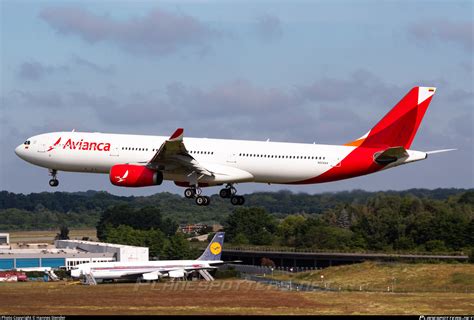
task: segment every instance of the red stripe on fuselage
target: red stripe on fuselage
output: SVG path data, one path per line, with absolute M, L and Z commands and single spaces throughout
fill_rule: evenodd
M 359 147 L 355 149 L 334 167 L 320 175 L 312 178 L 291 183 L 289 184 L 307 184 L 328 182 L 345 179 L 368 174 L 381 170 L 385 166 L 377 164 L 373 160 L 373 154 L 381 150 L 380 148 L 367 148 Z

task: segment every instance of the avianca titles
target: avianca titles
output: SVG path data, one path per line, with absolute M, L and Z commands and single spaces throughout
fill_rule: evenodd
M 183 128 L 178 128 L 170 137 L 78 132 L 56 132 L 37 135 L 30 138 L 16 148 L 15 153 L 25 161 L 49 169 L 52 178 L 48 183 L 53 187 L 58 186 L 57 171 L 107 173 L 112 184 L 123 187 L 143 187 L 159 185 L 165 180 L 174 181 L 176 185 L 185 187 L 185 197 L 194 198 L 197 205 L 209 205 L 210 197 L 202 195 L 202 187 L 224 185 L 219 193 L 222 198 L 229 198 L 233 205 L 242 205 L 245 199 L 236 193 L 235 184 L 250 182 L 276 184 L 312 184 L 351 178 L 376 172 L 427 158 L 427 154 L 448 151 L 453 149 L 424 152 L 410 149 L 422 119 L 431 101 L 436 89 L 431 87 L 414 87 L 371 129 L 361 137 L 342 145 L 333 145 L 197 138 L 184 137 Z

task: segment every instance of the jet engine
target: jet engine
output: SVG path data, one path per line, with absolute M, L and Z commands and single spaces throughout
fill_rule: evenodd
M 110 171 L 109 176 L 110 180 L 113 185 L 127 187 L 141 187 L 157 185 L 161 185 L 163 180 L 163 176 L 162 172 L 158 171 L 152 170 L 144 166 L 137 165 L 123 164 L 119 164 L 113 166 Z

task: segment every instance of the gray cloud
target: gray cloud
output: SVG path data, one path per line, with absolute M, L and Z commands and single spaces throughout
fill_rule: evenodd
M 467 146 L 470 146 L 472 150 L 474 134 L 473 128 L 474 118 L 472 111 L 471 113 L 465 113 L 461 115 L 450 120 L 449 126 L 456 136 L 456 138 L 462 139 L 466 139 L 468 143 Z
M 471 103 L 474 99 L 474 93 L 470 87 L 471 90 L 467 90 L 459 88 L 458 88 L 447 94 L 446 93 L 445 98 L 444 100 L 448 101 L 451 103 L 460 103 L 464 102 Z
M 129 52 L 141 54 L 164 55 L 172 53 L 183 47 L 197 47 L 200 51 L 207 46 L 211 38 L 218 36 L 217 32 L 198 20 L 188 15 L 171 13 L 160 9 L 154 9 L 144 16 L 132 18 L 126 21 L 121 21 L 106 15 L 98 15 L 80 8 L 72 7 L 51 7 L 41 11 L 40 17 L 61 35 L 76 35 L 91 44 L 102 42 L 109 42 L 115 44 Z
M 283 34 L 283 30 L 282 26 L 281 21 L 278 17 L 271 15 L 267 14 L 257 18 L 257 21 L 255 25 L 255 30 L 257 35 L 262 41 L 266 42 L 270 42 L 280 38 Z
M 200 115 L 226 116 L 230 110 L 235 111 L 234 117 L 262 114 L 267 114 L 274 111 L 291 108 L 300 104 L 301 100 L 294 94 L 290 93 L 274 88 L 263 88 L 257 87 L 245 80 L 237 80 L 219 85 L 205 91 L 195 87 L 186 86 L 180 83 L 174 83 L 167 86 L 167 94 L 171 104 L 189 109 L 198 108 Z
M 17 75 L 22 79 L 26 80 L 37 81 L 42 79 L 46 76 L 59 72 L 69 72 L 69 68 L 66 66 L 54 66 L 44 65 L 36 61 L 32 61 L 30 62 L 25 62 L 21 64 L 18 70 Z
M 386 103 L 391 101 L 395 102 L 398 97 L 400 91 L 407 90 L 409 88 L 401 88 L 397 86 L 388 84 L 367 70 L 361 69 L 354 72 L 346 79 L 324 77 L 311 83 L 313 84 L 299 86 L 298 89 L 302 97 L 307 100 L 314 101 L 325 102 L 362 101 L 366 104 L 371 104 L 375 102 Z
M 100 74 L 109 75 L 114 74 L 116 70 L 115 71 L 115 66 L 111 65 L 106 66 L 102 66 L 90 61 L 80 57 L 76 56 L 73 57 L 73 62 L 77 65 L 93 71 Z
M 157 90 L 127 93 L 97 93 L 81 91 L 62 93 L 17 90 L 5 96 L 9 106 L 14 107 L 19 105 L 33 109 L 39 106 L 62 107 L 61 112 L 74 112 L 78 117 L 78 121 L 83 118 L 82 113 L 87 114 L 89 124 L 92 119 L 95 125 L 104 127 L 108 130 L 124 132 L 137 131 L 145 133 L 156 130 L 158 122 L 160 130 L 151 132 L 157 133 L 169 131 L 180 125 L 193 130 L 200 136 L 224 136 L 230 138 L 261 139 L 269 138 L 286 141 L 316 141 L 320 143 L 343 143 L 360 136 L 370 129 L 412 86 L 408 85 L 400 87 L 386 83 L 373 74 L 365 70 L 358 70 L 346 78 L 321 78 L 308 85 L 295 86 L 291 89 L 266 87 L 257 85 L 249 81 L 240 79 L 219 84 L 206 89 L 177 82 L 167 85 L 164 90 Z M 472 93 L 453 89 L 442 94 L 446 97 L 452 96 L 463 97 L 456 100 L 451 98 L 447 99 L 457 106 L 458 113 L 451 118 L 467 112 L 465 108 L 458 108 L 473 99 Z M 438 119 L 447 112 L 438 109 L 436 115 Z M 469 133 L 464 127 L 460 132 Z
M 40 107 L 51 108 L 59 108 L 64 106 L 64 100 L 60 93 L 49 91 L 33 91 L 19 90 L 15 90 L 8 93 L 2 97 L 5 107 L 10 108 L 16 108 L 20 107 L 25 108 L 36 108 Z
M 438 19 L 436 20 L 425 21 L 414 24 L 409 27 L 409 33 L 419 42 L 426 43 L 438 40 L 444 42 L 450 42 L 455 43 L 461 46 L 467 51 L 472 53 L 474 46 L 474 21 L 459 22 L 455 22 L 444 19 Z

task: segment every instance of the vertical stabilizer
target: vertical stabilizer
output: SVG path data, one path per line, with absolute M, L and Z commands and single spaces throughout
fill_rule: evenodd
M 389 111 L 367 134 L 360 138 L 345 144 L 349 146 L 376 147 L 381 147 L 385 148 L 392 147 L 402 147 L 409 149 L 417 132 L 419 126 L 437 88 L 431 87 L 413 87 L 404 98 Z
M 221 258 L 222 251 L 224 240 L 224 232 L 217 232 L 214 236 L 213 238 L 204 252 L 197 260 L 213 261 L 222 259 Z

